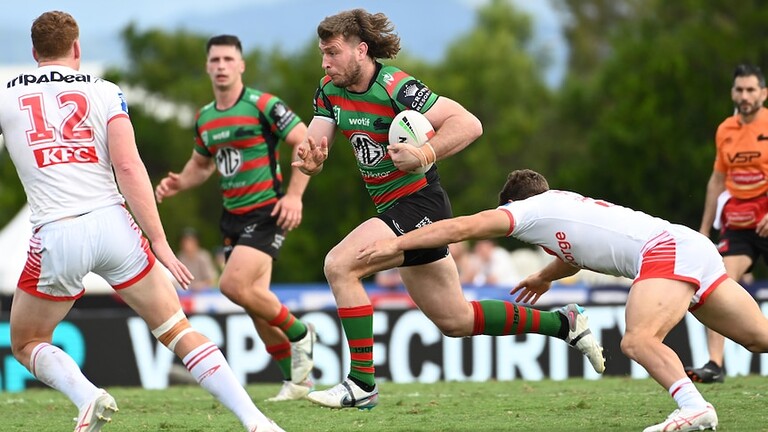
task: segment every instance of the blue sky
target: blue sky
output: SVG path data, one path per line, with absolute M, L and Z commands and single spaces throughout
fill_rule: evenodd
M 81 40 L 86 60 L 123 65 L 124 57 L 118 34 L 128 23 L 134 22 L 142 29 L 157 27 L 171 30 L 180 28 L 204 34 L 232 33 L 240 35 L 247 49 L 258 47 L 267 48 L 278 45 L 289 50 L 301 46 L 314 37 L 315 26 L 323 17 L 349 8 L 362 7 L 372 12 L 384 12 L 390 17 L 401 37 L 404 49 L 431 60 L 439 59 L 448 44 L 473 25 L 473 9 L 485 0 L 357 0 L 214 0 L 134 0 L 122 2 L 107 2 L 92 0 L 81 0 L 62 6 L 62 1 L 37 0 L 13 3 L 13 7 L 4 7 L 0 19 L 0 36 L 4 49 L 0 51 L 0 67 L 8 65 L 32 64 L 29 31 L 30 24 L 39 14 L 47 10 L 60 9 L 71 13 L 79 22 L 81 29 Z M 510 0 L 520 9 L 531 14 L 534 19 L 536 45 L 551 51 L 556 66 L 546 72 L 547 81 L 552 84 L 559 81 L 567 51 L 560 31 L 559 20 L 550 5 L 550 0 Z

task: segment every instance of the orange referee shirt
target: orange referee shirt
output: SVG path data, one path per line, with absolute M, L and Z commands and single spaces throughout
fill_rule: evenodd
M 716 145 L 717 151 L 713 169 L 725 174 L 725 187 L 733 197 L 741 199 L 750 199 L 768 193 L 768 110 L 764 107 L 759 110 L 755 120 L 748 124 L 742 124 L 738 115 L 730 116 L 720 124 L 716 133 Z

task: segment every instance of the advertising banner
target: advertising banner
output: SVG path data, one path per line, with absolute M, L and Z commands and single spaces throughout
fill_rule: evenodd
M 567 379 L 572 377 L 600 379 L 580 353 L 560 340 L 539 335 L 497 337 L 449 338 L 444 336 L 418 309 L 390 309 L 374 312 L 374 358 L 377 380 L 397 382 L 413 382 L 458 381 Z M 126 312 L 101 313 L 95 311 L 87 314 L 74 314 L 56 328 L 53 342 L 69 353 L 97 386 L 140 386 L 150 389 L 164 388 L 183 378 L 186 371 L 172 353 L 155 340 L 143 320 Z M 193 326 L 220 346 L 241 383 L 280 382 L 281 375 L 259 340 L 249 317 L 243 313 L 190 315 Z M 331 385 L 340 382 L 348 371 L 349 357 L 340 322 L 334 310 L 323 310 L 296 314 L 302 319 L 315 324 L 318 334 L 318 342 L 315 347 L 315 379 L 318 384 Z M 620 341 L 624 328 L 624 306 L 586 305 L 591 328 L 604 345 L 607 362 L 606 374 L 644 378 L 648 375 L 643 368 L 626 358 L 620 351 Z M 708 359 L 705 328 L 689 313 L 683 322 L 672 331 L 665 342 L 677 352 L 684 364 L 702 364 Z M 8 320 L 0 322 L 0 390 L 14 392 L 33 386 L 42 386 L 11 356 Z M 726 341 L 725 366 L 728 375 L 760 374 L 768 376 L 768 354 L 754 354 L 730 341 Z M 764 313 L 768 315 L 768 301 L 760 304 Z

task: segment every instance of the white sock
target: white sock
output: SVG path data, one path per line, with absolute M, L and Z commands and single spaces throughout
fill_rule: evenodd
M 75 361 L 67 354 L 56 346 L 45 343 L 41 343 L 32 350 L 30 361 L 30 371 L 36 378 L 45 384 L 65 394 L 79 409 L 93 400 L 99 389 L 84 376 Z
M 244 388 L 240 385 L 222 353 L 214 343 L 206 342 L 195 348 L 182 359 L 183 363 L 200 385 L 234 413 L 244 425 L 248 425 L 269 422 L 267 418 L 254 404 Z
M 677 403 L 679 408 L 684 408 L 701 409 L 706 407 L 707 403 L 694 384 L 688 377 L 675 381 L 669 389 L 669 393 Z

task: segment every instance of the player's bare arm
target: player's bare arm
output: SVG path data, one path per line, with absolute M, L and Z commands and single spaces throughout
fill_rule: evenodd
M 335 134 L 335 126 L 332 122 L 315 117 L 310 123 L 308 128 L 306 140 L 297 146 L 294 160 L 291 165 L 297 168 L 303 173 L 310 176 L 315 175 L 322 171 L 323 165 L 328 156 L 331 144 Z
M 160 262 L 165 265 L 182 287 L 186 288 L 193 278 L 190 272 L 176 257 L 168 243 L 152 193 L 151 183 L 145 167 L 140 158 L 135 142 L 133 127 L 127 118 L 116 118 L 108 124 L 108 145 L 117 183 L 140 227 L 151 243 L 152 248 Z
M 707 184 L 704 208 L 699 232 L 708 237 L 709 237 L 713 222 L 716 216 L 716 211 L 718 198 L 723 191 L 725 191 L 725 174 L 714 169 Z
M 277 216 L 277 225 L 288 231 L 298 227 L 302 220 L 302 213 L 303 207 L 302 198 L 309 182 L 310 176 L 301 172 L 300 168 L 292 166 L 290 180 L 284 196 L 276 204 L 271 214 L 273 216 Z M 292 160 L 296 160 L 298 149 L 301 144 L 305 139 L 307 134 L 307 126 L 303 123 L 299 123 L 289 132 L 284 142 L 292 147 Z
M 483 129 L 480 120 L 457 102 L 442 95 L 424 115 L 428 119 L 435 129 L 436 135 L 428 141 L 434 149 L 438 161 L 461 151 L 482 135 Z
M 180 173 L 169 172 L 167 176 L 161 180 L 155 189 L 155 197 L 158 203 L 161 203 L 164 198 L 173 196 L 182 191 L 188 189 L 195 187 L 203 183 L 212 175 L 216 168 L 213 158 L 207 157 L 200 154 L 193 150 L 192 155 Z
M 460 151 L 482 134 L 482 126 L 478 119 L 459 104 L 448 98 L 442 97 L 437 100 L 435 104 L 425 115 L 435 130 L 435 134 L 420 150 L 407 143 L 390 143 L 387 150 L 394 165 L 401 171 L 410 172 L 418 168 L 423 167 Z
M 510 228 L 510 219 L 504 210 L 492 209 L 472 215 L 443 220 L 418 229 L 396 238 L 380 240 L 365 246 L 359 252 L 356 258 L 369 262 L 392 257 L 406 250 L 429 248 L 434 248 L 465 240 L 494 238 L 506 235 Z
M 510 292 L 511 296 L 519 293 L 515 300 L 517 302 L 522 302 L 531 304 L 535 304 L 542 295 L 549 290 L 553 281 L 561 279 L 576 274 L 580 269 L 567 263 L 556 257 L 549 264 L 539 271 L 533 274 L 528 276 L 518 283 Z
M 768 235 L 768 214 L 762 218 L 758 223 L 756 227 L 756 231 L 759 236 L 762 237 L 767 237 Z

